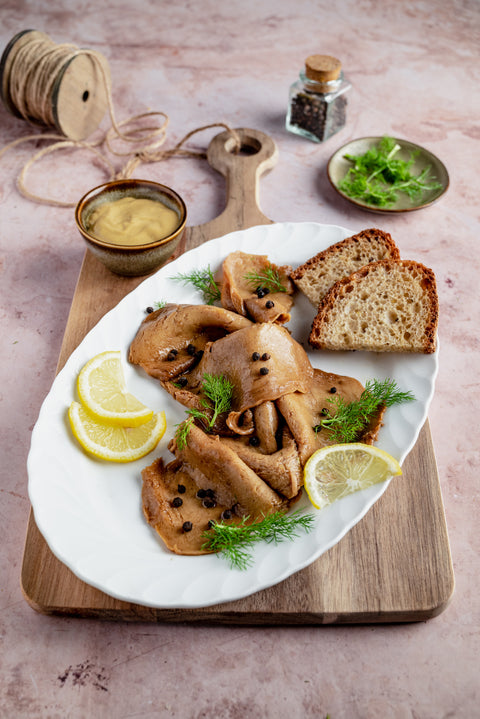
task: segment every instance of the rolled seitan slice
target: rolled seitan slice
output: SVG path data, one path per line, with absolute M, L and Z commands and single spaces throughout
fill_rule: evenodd
M 142 505 L 145 518 L 163 541 L 169 550 L 179 555 L 195 555 L 208 553 L 204 546 L 206 540 L 204 534 L 209 528 L 209 521 L 221 521 L 223 515 L 229 508 L 214 501 L 207 495 L 198 496 L 198 487 L 188 473 L 182 467 L 182 463 L 175 460 L 165 465 L 162 459 L 158 458 L 142 471 Z M 228 521 L 236 521 L 232 513 L 228 513 L 234 518 Z
M 280 509 L 287 504 L 284 499 L 263 481 L 238 455 L 233 449 L 222 443 L 219 436 L 208 434 L 193 424 L 191 424 L 186 443 L 180 450 L 174 439 L 170 447 L 175 453 L 176 458 L 180 460 L 200 489 L 213 489 L 216 501 L 222 505 L 235 508 L 237 514 L 255 517 L 265 515 Z
M 226 420 L 228 426 L 233 433 L 243 433 L 244 421 L 244 413 L 268 401 L 273 401 L 283 395 L 294 391 L 308 392 L 313 371 L 307 354 L 301 345 L 293 339 L 286 328 L 272 323 L 260 323 L 237 331 L 207 345 L 199 364 L 186 376 L 186 385 L 180 389 L 172 382 L 162 384 L 177 400 L 190 407 L 198 406 L 198 395 L 202 393 L 204 374 L 219 375 L 229 381 L 233 387 L 231 409 Z
M 293 303 L 292 298 L 294 287 L 289 277 L 292 268 L 288 266 L 278 266 L 270 262 L 267 256 L 251 254 L 236 251 L 229 254 L 222 264 L 221 297 L 222 306 L 226 309 L 234 311 L 251 319 L 256 322 L 273 322 L 284 324 L 290 320 L 290 311 Z M 278 277 L 282 289 L 278 291 L 274 286 L 261 279 L 272 272 L 274 277 Z M 253 282 L 250 278 L 252 274 L 258 276 L 258 280 Z
M 147 315 L 141 324 L 129 348 L 129 361 L 133 364 L 140 366 L 151 376 L 160 380 L 170 380 L 191 369 L 198 361 L 207 343 L 214 341 L 237 330 L 251 325 L 251 321 L 235 312 L 231 312 L 219 307 L 207 305 L 189 305 L 167 304 L 166 306 Z

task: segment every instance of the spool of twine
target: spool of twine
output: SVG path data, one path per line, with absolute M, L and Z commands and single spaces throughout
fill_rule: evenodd
M 206 152 L 187 150 L 183 146 L 194 134 L 213 127 L 221 127 L 232 133 L 236 144 L 240 147 L 239 135 L 224 122 L 214 123 L 197 128 L 189 132 L 172 149 L 163 149 L 169 118 L 163 111 L 149 111 L 134 115 L 121 122 L 117 122 L 113 105 L 110 73 L 107 59 L 95 50 L 81 49 L 72 44 L 57 44 L 44 33 L 34 30 L 26 30 L 17 34 L 6 47 L 0 61 L 0 90 L 3 103 L 12 114 L 33 125 L 41 126 L 49 131 L 21 137 L 0 150 L 0 157 L 11 148 L 29 141 L 47 140 L 53 143 L 34 154 L 24 166 L 17 180 L 18 189 L 24 197 L 39 202 L 58 206 L 71 207 L 77 203 L 35 195 L 28 190 L 25 183 L 27 174 L 32 165 L 47 154 L 66 148 L 79 148 L 94 153 L 109 170 L 109 180 L 129 178 L 140 164 L 160 161 L 172 156 L 206 157 Z M 87 140 L 98 127 L 108 109 L 111 126 L 102 138 L 95 142 Z M 118 170 L 102 150 L 106 149 L 113 155 L 123 159 L 123 166 Z M 127 144 L 127 150 L 121 151 L 115 147 L 116 140 Z M 151 118 L 156 118 L 156 123 L 150 124 Z

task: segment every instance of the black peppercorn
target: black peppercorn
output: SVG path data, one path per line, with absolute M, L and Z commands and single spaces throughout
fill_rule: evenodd
M 259 446 L 260 442 L 260 439 L 256 436 L 251 436 L 249 439 L 249 444 L 252 446 Z
M 171 361 L 175 360 L 178 354 L 178 352 L 176 349 L 172 349 L 168 352 L 167 357 L 167 361 Z
M 199 489 L 197 492 L 196 496 L 201 499 L 205 498 L 207 496 L 206 494 L 206 490 L 204 489 Z
M 260 370 L 260 375 L 267 375 L 269 373 L 269 369 L 266 367 L 262 367 Z
M 209 509 L 211 508 L 215 508 L 217 504 L 215 500 L 209 497 L 205 497 L 202 502 L 202 506 L 205 508 Z
M 270 358 L 270 354 L 266 353 L 264 353 L 261 358 L 263 362 L 264 361 L 268 361 Z
M 183 505 L 183 500 L 179 497 L 175 497 L 172 501 L 172 506 L 176 508 L 177 508 Z
M 187 353 L 192 356 L 195 355 L 196 349 L 194 345 L 190 343 L 187 347 Z
M 321 413 L 319 413 L 323 416 L 329 415 L 328 414 L 328 409 L 326 408 L 322 408 Z
M 254 361 L 258 361 L 260 358 L 260 353 L 258 352 L 254 352 L 252 355 L 252 360 Z
M 221 517 L 222 520 L 227 520 L 231 519 L 232 515 L 232 511 L 229 509 L 227 509 L 222 512 Z
M 178 484 L 177 490 L 179 494 L 183 494 L 186 492 L 186 488 L 185 485 L 181 484 Z
M 331 387 L 329 391 L 330 391 L 331 394 L 335 394 L 337 391 L 336 387 Z
M 265 294 L 265 289 L 262 287 L 260 286 L 256 288 L 255 293 L 256 293 L 258 298 L 263 298 Z
M 185 377 L 180 377 L 176 380 L 176 384 L 182 388 L 186 386 L 188 382 L 187 378 Z
M 273 308 L 274 306 L 274 302 L 270 300 L 268 300 L 265 305 L 266 308 L 269 309 Z
M 153 312 L 154 310 L 154 308 L 152 306 L 148 306 L 146 309 L 146 313 L 149 314 Z
M 210 498 L 214 498 L 215 497 L 215 493 L 213 489 L 210 488 L 206 490 L 206 496 Z
M 188 521 L 185 521 L 182 526 L 184 532 L 189 532 L 193 529 L 193 525 L 192 522 Z

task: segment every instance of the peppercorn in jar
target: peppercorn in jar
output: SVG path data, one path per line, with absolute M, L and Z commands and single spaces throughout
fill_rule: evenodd
M 316 142 L 321 142 L 326 140 L 345 126 L 347 99 L 345 95 L 352 86 L 344 77 L 340 61 L 333 57 L 325 55 L 310 55 L 305 62 L 305 69 L 300 72 L 300 79 L 290 87 L 288 111 L 286 121 L 286 129 Z

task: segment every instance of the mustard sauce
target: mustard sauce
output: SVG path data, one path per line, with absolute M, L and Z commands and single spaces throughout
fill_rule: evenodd
M 89 219 L 89 232 L 99 240 L 113 244 L 131 246 L 148 244 L 163 239 L 172 233 L 180 223 L 178 214 L 161 202 L 145 198 L 123 197 L 123 198 L 102 204 L 93 211 Z

